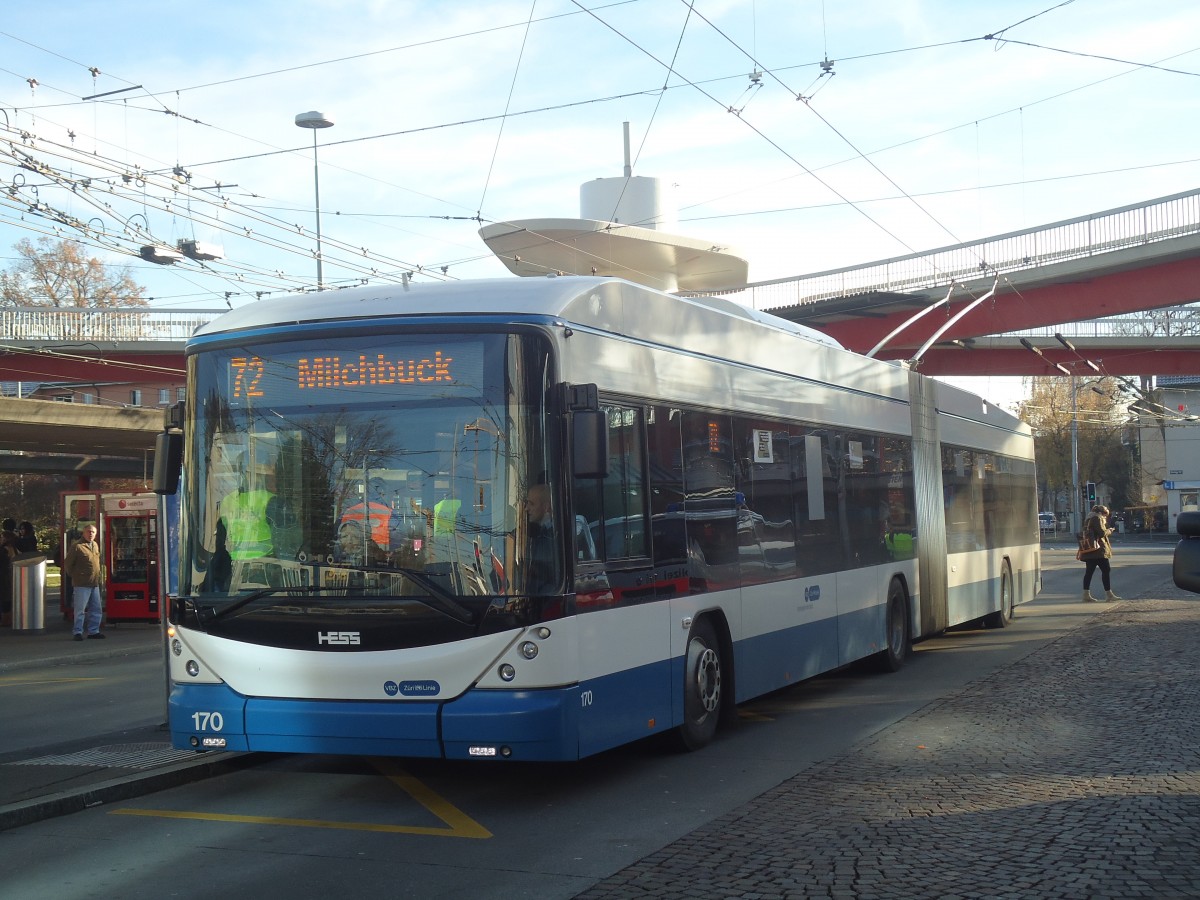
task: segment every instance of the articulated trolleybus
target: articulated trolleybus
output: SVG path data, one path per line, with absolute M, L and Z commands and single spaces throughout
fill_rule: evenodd
M 169 607 L 170 729 L 177 748 L 526 760 L 573 760 L 656 733 L 671 732 L 689 750 L 705 745 L 740 702 L 867 657 L 894 671 L 917 640 L 974 619 L 1001 628 L 1041 587 L 1033 444 L 1028 427 L 976 397 L 894 365 L 854 355 L 813 331 L 718 298 L 681 298 L 612 278 L 548 277 L 345 290 L 260 302 L 227 314 L 200 329 L 188 343 L 188 397 L 183 428 L 179 591 Z M 164 465 L 158 489 L 181 479 Z

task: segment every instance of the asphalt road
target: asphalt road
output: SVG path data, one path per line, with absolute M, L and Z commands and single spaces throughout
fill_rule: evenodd
M 145 727 L 165 721 L 165 683 L 163 658 L 157 654 L 142 654 L 66 665 L 49 665 L 7 673 L 0 680 L 0 754 L 42 746 L 59 745 L 100 735 Z

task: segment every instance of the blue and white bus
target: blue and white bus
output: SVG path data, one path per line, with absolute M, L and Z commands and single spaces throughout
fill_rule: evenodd
M 199 330 L 187 345 L 179 589 L 169 608 L 170 729 L 177 748 L 526 760 L 571 760 L 665 731 L 693 750 L 707 743 L 740 702 L 865 658 L 898 669 L 915 641 L 971 620 L 1002 628 L 1041 587 L 1033 442 L 1027 426 L 980 399 L 899 366 L 862 357 L 803 327 L 715 298 L 682 298 L 612 278 L 548 277 L 352 289 L 264 301 L 230 312 Z

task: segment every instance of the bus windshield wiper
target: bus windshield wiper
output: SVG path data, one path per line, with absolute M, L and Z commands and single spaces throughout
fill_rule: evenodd
M 476 617 L 470 610 L 455 601 L 449 592 L 421 572 L 405 568 L 361 567 L 361 571 L 372 571 L 402 574 L 429 594 L 428 598 L 412 597 L 464 624 L 470 625 L 475 623 Z M 276 596 L 285 598 L 297 594 L 313 594 L 325 592 L 339 592 L 356 589 L 352 586 L 294 586 L 262 588 L 240 597 L 219 610 L 206 606 L 207 616 L 198 608 L 197 617 L 206 624 L 225 618 L 255 601 L 267 597 Z
M 362 571 L 372 571 L 392 573 L 400 573 L 428 592 L 430 603 L 419 597 L 414 598 L 436 609 L 465 624 L 470 625 L 475 623 L 475 615 L 468 609 L 457 602 L 449 591 L 435 582 L 427 575 L 414 569 L 402 567 L 362 567 Z
M 205 624 L 216 621 L 227 616 L 253 602 L 268 596 L 287 596 L 295 594 L 310 594 L 327 589 L 323 587 L 313 586 L 290 586 L 286 587 L 272 587 L 260 589 L 238 598 L 226 606 L 218 610 L 211 606 L 206 607 L 207 616 L 198 607 L 196 616 Z

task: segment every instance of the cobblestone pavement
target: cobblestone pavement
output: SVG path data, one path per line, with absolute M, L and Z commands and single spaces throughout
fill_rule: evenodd
M 620 898 L 1157 898 L 1200 897 L 1200 597 L 1178 591 L 1168 580 L 1141 599 L 1117 604 L 1025 658 L 886 729 L 842 757 L 822 763 L 579 894 L 589 900 Z

